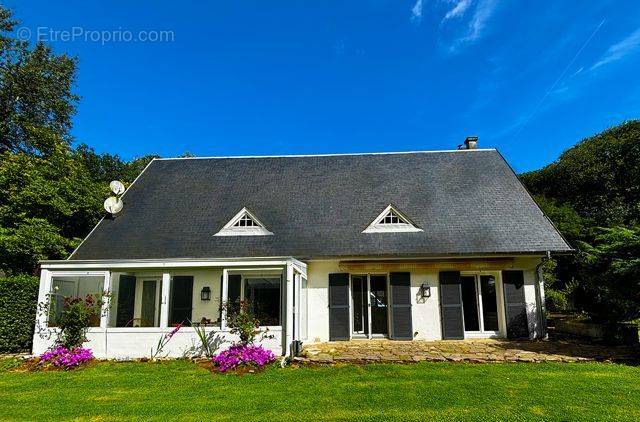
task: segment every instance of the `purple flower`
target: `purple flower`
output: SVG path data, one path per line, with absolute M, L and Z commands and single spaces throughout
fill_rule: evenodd
M 218 366 L 220 372 L 225 372 L 231 369 L 235 369 L 241 366 L 250 366 L 263 367 L 267 364 L 275 360 L 275 356 L 270 350 L 266 349 L 259 345 L 249 345 L 237 344 L 232 346 L 228 349 L 213 357 L 213 363 Z
M 91 350 L 80 347 L 76 347 L 71 349 L 68 349 L 63 346 L 58 346 L 40 355 L 39 364 L 44 365 L 48 364 L 56 367 L 60 367 L 66 369 L 71 369 L 87 362 L 93 359 L 94 357 Z

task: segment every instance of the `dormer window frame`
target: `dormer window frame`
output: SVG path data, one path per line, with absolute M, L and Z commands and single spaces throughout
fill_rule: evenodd
M 273 235 L 255 215 L 245 207 L 244 207 L 218 232 L 213 236 L 258 236 Z M 252 221 L 253 225 L 247 225 L 247 221 Z
M 423 232 L 423 230 L 415 225 L 407 216 L 390 203 L 367 227 L 362 233 L 387 233 L 410 232 Z M 400 222 L 394 222 L 394 220 L 398 220 Z

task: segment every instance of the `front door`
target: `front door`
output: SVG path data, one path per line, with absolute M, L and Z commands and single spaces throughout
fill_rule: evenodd
M 351 280 L 352 324 L 352 333 L 353 337 L 381 337 L 388 336 L 388 284 L 386 275 L 352 275 Z

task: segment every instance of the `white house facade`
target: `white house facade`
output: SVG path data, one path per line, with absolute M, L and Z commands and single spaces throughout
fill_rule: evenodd
M 221 304 L 246 300 L 267 333 L 262 343 L 279 355 L 291 355 L 299 344 L 363 339 L 436 340 L 499 337 L 532 338 L 545 336 L 544 288 L 539 265 L 551 254 L 572 252 L 570 247 L 531 198 L 497 150 L 472 148 L 454 151 L 311 156 L 162 159 L 153 160 L 124 194 L 122 212 L 104 218 L 66 261 L 42 261 L 39 301 L 48 304 L 38 312 L 33 353 L 43 353 L 55 340 L 55 320 L 64 298 L 104 293 L 103 311 L 88 333 L 88 345 L 97 357 L 125 359 L 148 357 L 160 338 L 178 324 L 184 325 L 165 347 L 166 356 L 179 357 L 195 353 L 199 343 L 195 327 L 202 327 L 218 339 L 223 349 L 236 340 L 229 332 Z

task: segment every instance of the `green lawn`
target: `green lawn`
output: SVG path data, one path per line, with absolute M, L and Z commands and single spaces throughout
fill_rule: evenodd
M 81 371 L 25 373 L 7 371 L 7 364 L 0 365 L 0 420 L 92 419 L 96 420 L 165 419 L 200 420 L 248 418 L 275 421 L 286 419 L 306 420 L 321 419 L 472 420 L 578 420 L 640 420 L 640 368 L 610 364 L 474 364 L 424 363 L 412 365 L 377 365 L 270 369 L 262 373 L 243 376 L 212 374 L 191 362 L 173 361 L 159 364 L 143 363 L 101 363 Z

